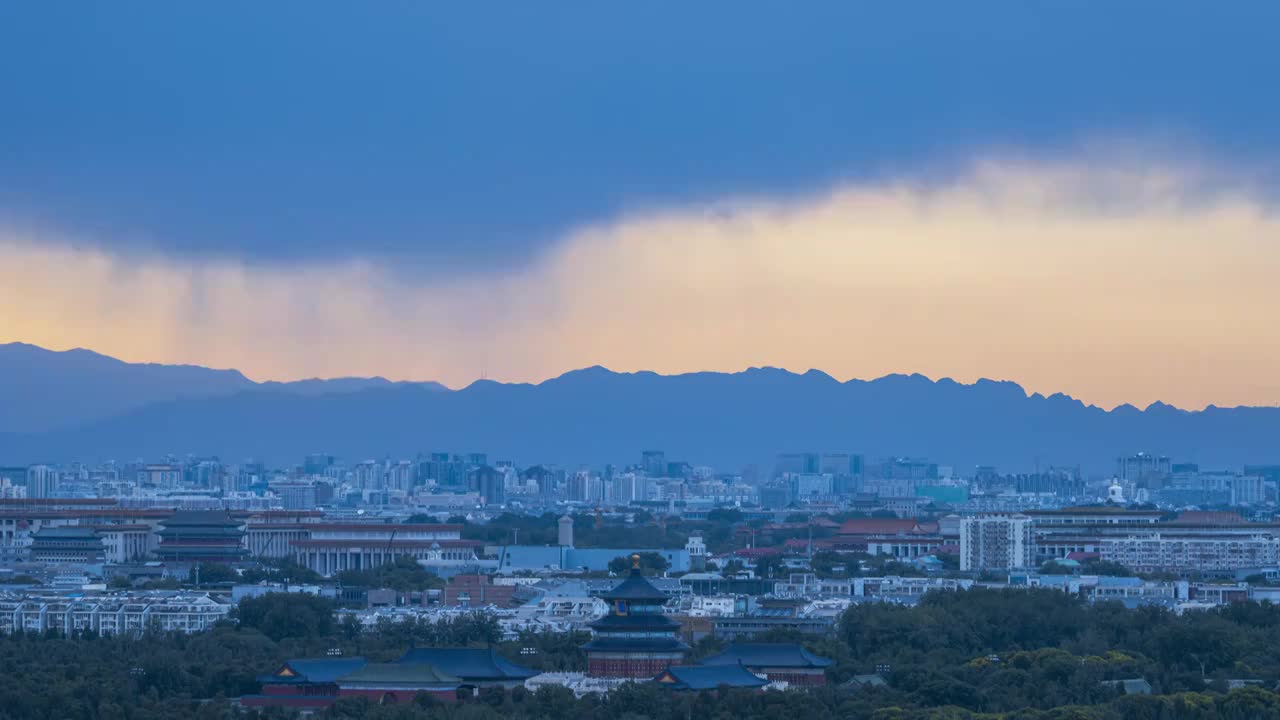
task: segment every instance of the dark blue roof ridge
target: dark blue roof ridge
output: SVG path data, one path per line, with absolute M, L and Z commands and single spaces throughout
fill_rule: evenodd
M 835 664 L 832 660 L 811 653 L 801 645 L 793 643 L 731 643 L 724 651 L 703 660 L 700 665 L 722 665 L 739 664 L 755 667 L 798 667 L 825 668 Z
M 673 689 L 710 690 L 721 686 L 738 687 L 762 687 L 768 683 L 740 665 L 727 664 L 711 666 L 695 665 L 689 666 L 673 665 L 653 679 L 659 684 Z M 679 682 L 675 683 L 663 683 L 658 680 L 668 673 Z
M 594 623 L 604 623 L 622 626 L 667 625 L 674 622 L 678 625 L 669 615 L 659 612 L 636 612 L 623 615 L 611 613 L 601 617 Z
M 538 671 L 519 665 L 501 656 L 493 646 L 479 648 L 433 647 L 411 647 L 395 662 L 403 664 L 430 664 L 449 674 L 466 679 L 525 679 L 538 675 Z
M 668 595 L 654 586 L 645 578 L 638 568 L 633 568 L 628 577 L 611 590 L 601 595 L 602 599 L 609 600 L 649 600 L 664 602 L 669 599 Z
M 658 652 L 685 653 L 691 649 L 689 645 L 674 636 L 657 638 L 623 638 L 598 635 L 581 647 L 587 651 L 618 652 Z
M 277 673 L 286 667 L 297 673 L 297 677 L 291 678 L 280 677 L 274 674 L 260 677 L 261 681 L 268 683 L 292 682 L 297 683 L 328 683 L 336 681 L 339 677 L 366 665 L 368 661 L 364 657 L 355 656 L 353 657 L 316 658 L 300 658 L 288 659 L 273 672 Z

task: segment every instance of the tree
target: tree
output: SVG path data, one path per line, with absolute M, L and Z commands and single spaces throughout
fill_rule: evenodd
M 0 584 L 31 585 L 41 585 L 40 581 L 31 575 L 23 573 L 9 575 L 0 577 Z
M 192 584 L 219 584 L 233 582 L 241 578 L 236 571 L 228 565 L 221 563 L 199 563 L 192 567 L 188 575 L 188 582 Z
M 256 597 L 243 598 L 236 609 L 236 617 L 242 627 L 254 628 L 276 641 L 288 638 L 307 638 L 329 635 L 335 630 L 334 605 L 330 600 L 307 593 L 269 593 Z
M 181 589 L 182 584 L 178 579 L 170 577 L 162 577 L 147 581 L 142 587 L 148 590 L 172 590 Z
M 1053 560 L 1045 562 L 1039 569 L 1038 572 L 1044 575 L 1071 575 L 1075 573 L 1077 569 L 1059 563 Z
M 768 579 L 772 579 L 783 578 L 785 573 L 785 566 L 780 555 L 764 555 L 755 559 L 755 572 L 757 577 Z
M 307 567 L 301 565 L 292 558 L 284 558 L 276 561 L 267 560 L 261 561 L 258 567 L 247 568 L 241 571 L 241 580 L 247 583 L 254 584 L 265 582 L 271 582 L 289 584 L 317 584 L 324 581 L 323 576 Z
M 707 521 L 711 523 L 731 525 L 743 521 L 745 516 L 741 511 L 735 508 L 716 508 L 707 512 Z
M 643 552 L 638 554 L 642 574 L 649 575 L 662 575 L 670 566 L 669 562 L 657 552 Z M 609 562 L 608 568 L 612 572 L 619 575 L 629 572 L 633 565 L 633 560 L 631 556 L 618 556 Z
M 393 561 L 377 567 L 365 570 L 345 570 L 337 574 L 338 583 L 348 586 L 371 588 L 387 588 L 401 592 L 418 591 L 441 587 L 445 584 L 439 577 L 425 569 L 412 556 L 398 556 Z
M 847 577 L 855 574 L 856 564 L 853 560 L 833 551 L 827 550 L 814 553 L 810 560 L 810 567 L 817 576 L 822 578 Z

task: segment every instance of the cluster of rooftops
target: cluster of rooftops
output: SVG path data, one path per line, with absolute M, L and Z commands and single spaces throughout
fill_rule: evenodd
M 383 689 L 389 692 L 454 692 L 466 688 L 499 687 L 510 688 L 538 675 L 539 671 L 516 664 L 504 658 L 492 647 L 482 648 L 411 648 L 393 663 L 374 663 L 362 657 L 343 657 L 290 659 L 272 674 L 260 676 L 263 694 L 241 698 L 244 705 L 271 704 L 265 701 L 274 698 L 329 700 L 341 695 L 344 689 Z M 694 665 L 673 665 L 651 680 L 673 689 L 703 690 L 724 686 L 758 688 L 769 684 L 770 680 L 762 676 L 769 670 L 824 670 L 833 663 L 794 644 L 738 643 Z
M 602 598 L 611 605 L 609 614 L 591 625 L 595 637 L 583 647 L 588 656 L 588 676 L 651 681 L 672 689 L 699 690 L 721 687 L 759 688 L 780 680 L 808 685 L 821 684 L 832 661 L 815 655 L 796 644 L 735 644 L 695 665 L 683 664 L 690 647 L 678 637 L 679 624 L 661 611 L 667 596 L 642 576 L 636 556 L 630 575 Z M 484 687 L 514 688 L 539 675 L 538 671 L 510 662 L 491 648 L 412 648 L 393 663 L 373 663 L 361 658 L 291 659 L 272 674 L 261 678 L 263 694 L 241 698 L 243 705 L 280 705 L 323 707 L 346 695 L 373 697 L 383 703 L 394 703 L 421 692 L 456 699 L 462 691 Z

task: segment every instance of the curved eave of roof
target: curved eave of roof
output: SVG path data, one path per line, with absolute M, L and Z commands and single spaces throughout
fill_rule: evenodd
M 506 680 L 527 679 L 540 673 L 508 661 L 491 647 L 486 649 L 460 648 L 411 648 L 396 662 L 401 663 L 423 663 L 432 665 L 464 680 Z
M 655 587 L 637 571 L 633 570 L 630 576 L 606 593 L 601 594 L 601 598 L 607 600 L 649 600 L 657 602 L 664 602 L 669 599 L 669 595 Z
M 654 679 L 658 683 L 674 690 L 703 690 L 712 689 L 722 686 L 756 688 L 766 686 L 767 682 L 740 666 L 736 665 L 714 666 L 698 666 L 672 666 L 663 674 L 669 674 L 679 682 L 675 683 L 665 683 L 660 680 L 661 675 Z
M 648 629 L 674 631 L 680 627 L 680 623 L 671 618 L 664 615 L 649 615 L 631 615 L 627 616 L 607 615 L 590 624 L 591 628 L 606 631 L 635 631 Z
M 583 650 L 605 652 L 687 652 L 691 647 L 682 641 L 675 638 L 620 638 L 598 637 L 582 646 Z
M 752 667 L 796 667 L 825 668 L 833 665 L 834 661 L 811 653 L 802 646 L 787 644 L 776 645 L 752 643 L 736 644 L 731 645 L 721 653 L 703 660 L 701 664 L 711 666 L 740 664 Z

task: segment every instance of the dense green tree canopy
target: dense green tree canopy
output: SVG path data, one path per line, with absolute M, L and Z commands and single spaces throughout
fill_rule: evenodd
M 640 569 L 643 575 L 660 575 L 670 568 L 670 563 L 661 555 L 655 552 L 638 552 Z M 620 575 L 630 572 L 633 566 L 632 556 L 624 555 L 615 558 L 610 561 L 608 567 L 610 572 Z
M 441 587 L 445 584 L 439 577 L 422 567 L 416 560 L 408 556 L 399 556 L 395 560 L 380 566 L 365 570 L 345 570 L 338 573 L 337 578 L 340 585 L 373 589 L 387 588 L 401 592 L 418 591 Z

